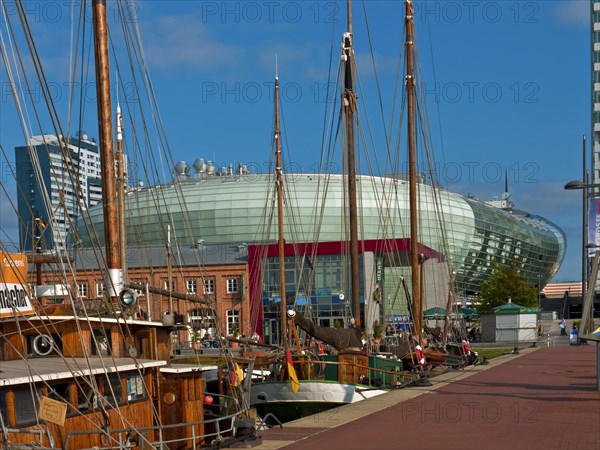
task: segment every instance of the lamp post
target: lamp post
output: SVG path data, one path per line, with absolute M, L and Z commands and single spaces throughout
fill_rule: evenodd
M 582 295 L 583 305 L 581 331 L 584 332 L 589 318 L 593 327 L 594 294 L 600 260 L 599 256 L 600 252 L 596 251 L 592 265 L 589 287 L 588 286 L 588 256 L 587 249 L 599 247 L 595 243 L 591 244 L 587 244 L 587 238 L 589 225 L 587 221 L 588 207 L 588 198 L 594 197 L 594 193 L 589 193 L 588 189 L 600 188 L 600 184 L 589 183 L 577 180 L 573 180 L 564 185 L 564 189 L 569 190 L 574 190 L 581 189 L 583 194 L 582 242 Z M 584 169 L 585 167 L 585 136 L 584 138 Z M 585 308 L 589 304 L 590 312 L 586 314 Z M 587 182 L 587 173 L 585 173 L 585 178 Z
M 537 275 L 538 281 L 538 306 L 540 310 L 540 315 L 541 313 L 541 275 Z

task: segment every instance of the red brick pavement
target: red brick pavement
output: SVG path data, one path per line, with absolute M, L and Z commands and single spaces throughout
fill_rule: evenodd
M 600 394 L 596 390 L 596 347 L 592 345 L 546 348 L 522 355 L 496 367 L 478 373 L 373 414 L 331 429 L 304 430 L 307 437 L 285 447 L 285 449 L 325 449 L 329 450 L 374 449 L 529 449 L 569 449 L 592 450 L 600 449 Z

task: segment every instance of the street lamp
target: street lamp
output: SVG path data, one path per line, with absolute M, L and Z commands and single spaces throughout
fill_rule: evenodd
M 540 315 L 541 313 L 541 275 L 537 275 L 538 281 L 538 306 L 540 310 Z
M 588 280 L 588 256 L 587 249 L 600 247 L 597 245 L 587 243 L 588 229 L 587 217 L 588 213 L 588 198 L 594 197 L 594 193 L 589 193 L 588 190 L 592 188 L 600 188 L 600 184 L 596 183 L 589 183 L 577 180 L 573 180 L 564 185 L 564 190 L 574 190 L 581 189 L 583 196 L 582 238 L 582 294 L 583 306 L 581 327 L 581 331 L 585 333 L 588 318 L 591 318 L 591 322 L 593 327 L 593 317 L 595 287 L 598 273 L 598 267 L 600 264 L 600 252 L 596 251 L 592 265 L 591 275 L 590 278 L 593 282 L 592 288 L 587 288 Z M 587 182 L 588 175 L 585 169 L 585 136 L 584 138 L 584 177 Z M 590 310 L 588 314 L 586 310 L 587 305 Z
M 600 182 L 599 184 L 589 183 L 584 183 L 583 181 L 577 180 L 572 180 L 564 185 L 564 189 L 567 190 L 585 189 L 594 188 L 600 188 Z

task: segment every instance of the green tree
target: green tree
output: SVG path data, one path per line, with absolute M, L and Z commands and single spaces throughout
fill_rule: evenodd
M 373 337 L 376 339 L 378 339 L 382 337 L 382 333 L 383 331 L 382 326 L 378 320 L 375 320 L 373 323 Z
M 538 293 L 536 287 L 527 284 L 527 278 L 519 273 L 517 265 L 517 261 L 513 261 L 507 266 L 502 266 L 495 261 L 493 263 L 493 272 L 489 281 L 483 282 L 481 286 L 480 304 L 477 308 L 481 311 L 487 311 L 493 308 L 507 303 L 509 297 L 513 303 L 525 306 L 529 306 L 533 307 L 538 306 Z

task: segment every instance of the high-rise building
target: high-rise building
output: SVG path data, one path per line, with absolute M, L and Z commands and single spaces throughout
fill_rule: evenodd
M 69 138 L 48 134 L 30 137 L 28 145 L 15 148 L 18 197 L 18 210 L 21 221 L 19 227 L 20 248 L 24 250 L 48 250 L 65 248 L 66 237 L 76 217 L 84 210 L 100 202 L 102 195 L 99 148 L 94 139 L 90 140 L 82 131 L 77 137 Z
M 591 26 L 592 58 L 592 113 L 592 153 L 593 157 L 592 178 L 592 182 L 596 184 L 600 183 L 600 0 L 591 0 Z

